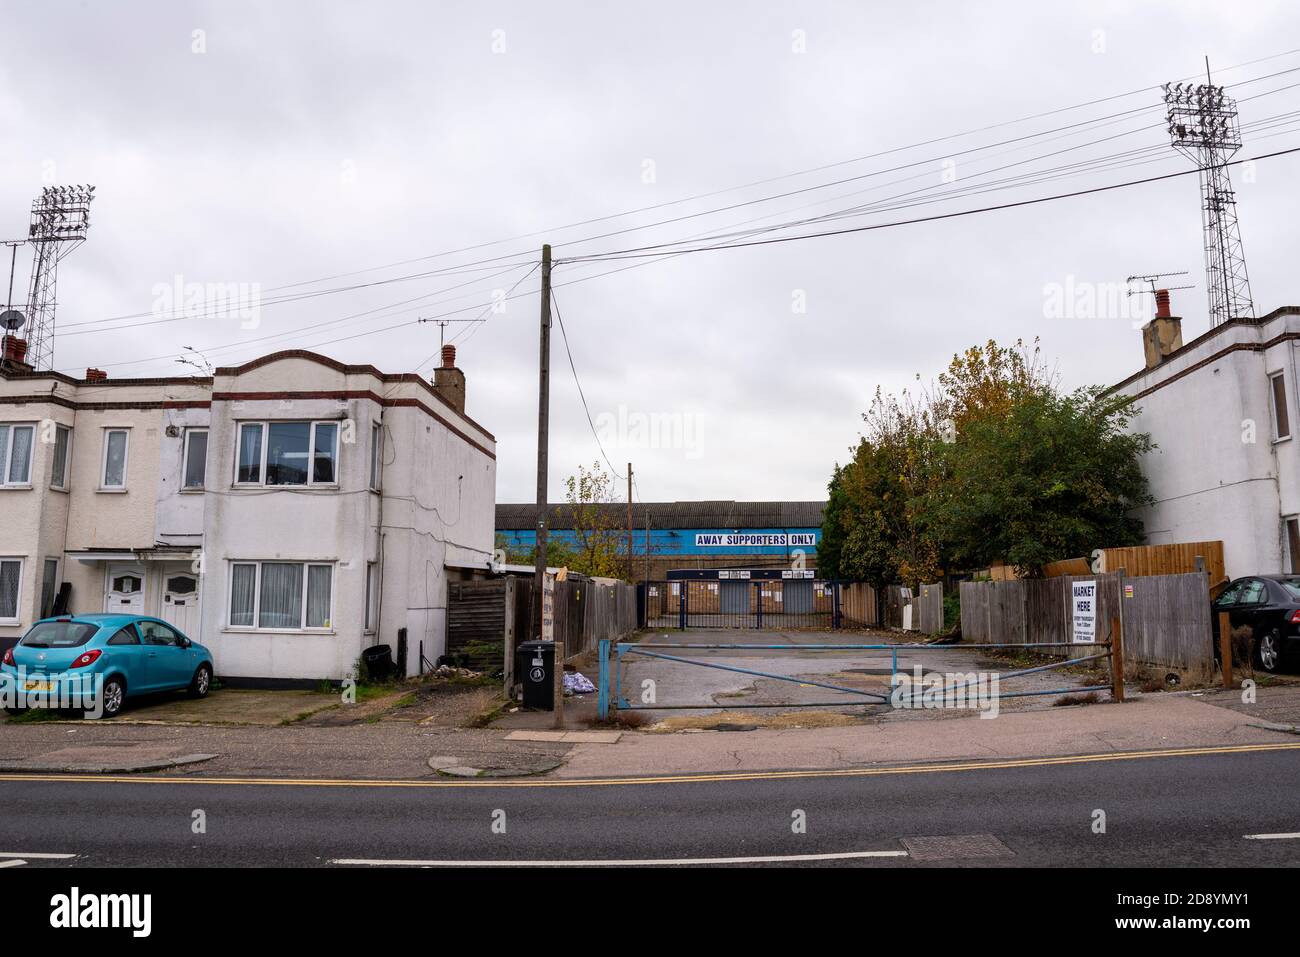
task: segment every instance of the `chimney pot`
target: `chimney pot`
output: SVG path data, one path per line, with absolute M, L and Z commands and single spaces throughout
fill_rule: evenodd
M 449 369 L 456 367 L 456 348 L 453 344 L 442 345 L 441 356 L 442 354 L 442 367 Z
M 102 381 L 107 380 L 108 374 L 103 370 L 95 368 L 87 368 L 86 372 L 85 381 Z
M 1169 290 L 1165 289 L 1156 290 L 1155 296 L 1156 300 L 1156 318 L 1171 318 L 1170 304 L 1171 303 Z
M 3 349 L 1 354 L 4 360 L 17 364 L 24 364 L 28 348 L 27 340 L 11 335 L 5 335 L 3 339 Z

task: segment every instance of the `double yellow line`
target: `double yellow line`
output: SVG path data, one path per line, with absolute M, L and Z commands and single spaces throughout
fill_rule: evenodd
M 1300 743 L 1279 743 L 1101 753 L 1096 754 L 984 761 L 970 761 L 843 769 L 790 770 L 600 778 L 504 780 L 496 779 L 443 780 L 398 780 L 172 776 L 89 774 L 0 774 L 0 785 L 13 781 L 248 786 L 274 786 L 372 788 L 555 788 L 714 783 L 826 778 L 836 778 L 1057 766 L 1144 759 L 1300 750 Z

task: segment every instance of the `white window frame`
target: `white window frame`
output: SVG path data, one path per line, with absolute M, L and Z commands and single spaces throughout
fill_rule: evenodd
M 130 447 L 130 429 L 125 427 L 104 427 L 103 434 L 99 480 L 99 491 L 106 492 L 124 492 L 127 488 Z M 124 435 L 125 442 L 123 450 L 122 481 L 121 485 L 108 485 L 106 481 L 107 477 L 107 469 L 108 453 L 111 434 L 119 432 Z
M 305 633 L 331 635 L 335 633 L 334 614 L 338 575 L 338 563 L 334 561 L 298 561 L 278 559 L 232 559 L 228 563 L 225 631 L 270 634 L 296 634 Z M 302 587 L 300 598 L 300 628 L 265 628 L 258 625 L 260 618 L 260 598 L 262 578 L 262 568 L 263 564 L 294 564 L 303 566 Z M 328 627 L 306 626 L 307 600 L 311 567 L 327 567 L 331 569 L 329 610 L 327 615 Z M 256 568 L 253 590 L 252 626 L 231 624 L 233 596 L 234 566 L 251 565 Z
M 1290 391 L 1287 386 L 1284 369 L 1268 374 L 1269 386 L 1269 400 L 1270 416 L 1272 423 L 1272 438 L 1274 442 L 1280 442 L 1292 438 L 1292 418 L 1290 404 Z M 1283 409 L 1286 415 L 1288 432 L 1284 435 L 1280 432 L 1276 392 L 1276 381 L 1281 379 L 1283 392 Z
M 203 481 L 198 485 L 187 485 L 191 453 L 191 436 L 198 434 L 209 435 L 209 429 L 205 427 L 185 428 L 183 439 L 183 448 L 180 487 L 182 491 L 199 492 L 204 490 L 206 486 L 206 469 L 207 445 L 205 440 L 205 459 L 203 471 Z
M 0 624 L 5 625 L 21 624 L 21 605 L 26 564 L 24 556 L 15 556 L 5 555 L 0 557 L 0 563 L 15 562 L 19 565 L 15 597 L 14 616 L 5 616 L 0 609 Z
M 0 422 L 0 426 L 7 427 L 4 452 L 0 459 L 3 465 L 3 471 L 0 471 L 0 488 L 30 488 L 35 453 L 36 435 L 36 424 L 29 422 Z M 29 430 L 30 434 L 27 457 L 27 471 L 25 479 L 21 481 L 10 481 L 9 473 L 13 458 L 13 450 L 16 433 L 21 429 Z
M 1294 521 L 1297 525 L 1297 531 L 1300 531 L 1300 515 L 1291 514 L 1282 516 L 1282 526 L 1283 538 L 1286 547 L 1285 564 L 1285 573 L 1290 574 L 1297 574 L 1291 570 L 1295 567 L 1298 556 L 1294 552 L 1291 545 L 1290 526 Z
M 56 424 L 55 431 L 55 441 L 51 450 L 51 471 L 50 488 L 65 491 L 69 490 L 72 455 L 73 431 L 71 427 L 64 425 Z M 58 482 L 55 482 L 54 467 L 57 462 L 57 444 L 59 435 L 66 435 L 63 469 L 63 474 Z
M 246 488 L 263 487 L 273 489 L 287 489 L 311 487 L 328 488 L 339 488 L 339 463 L 341 447 L 342 419 L 274 419 L 270 420 L 241 420 L 236 422 L 234 466 L 234 486 Z M 309 444 L 307 456 L 307 483 L 296 485 L 267 483 L 267 455 L 269 443 L 269 428 L 275 424 L 309 424 Z M 329 482 L 318 482 L 314 480 L 314 461 L 316 453 L 316 430 L 318 425 L 331 425 L 335 427 L 334 457 L 334 480 Z M 239 481 L 240 457 L 243 427 L 251 425 L 261 426 L 260 452 L 258 482 Z
M 371 490 L 378 491 L 382 489 L 382 482 L 383 460 L 382 456 L 383 444 L 383 428 L 382 423 L 372 423 L 371 432 L 371 449 L 369 487 Z
M 41 601 L 40 614 L 45 616 L 44 597 L 44 590 L 45 574 L 50 564 L 54 564 L 54 573 L 50 601 L 50 612 L 53 613 L 53 606 L 57 602 L 60 586 L 62 582 L 62 563 L 57 556 L 47 556 L 42 563 L 42 590 L 39 596 Z

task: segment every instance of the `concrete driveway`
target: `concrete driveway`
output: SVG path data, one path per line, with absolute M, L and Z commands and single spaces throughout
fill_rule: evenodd
M 877 698 L 859 697 L 817 686 L 828 684 L 889 697 L 894 656 L 890 650 L 814 649 L 797 647 L 812 645 L 894 644 L 897 648 L 897 668 L 912 675 L 917 667 L 925 674 L 1004 673 L 1028 665 L 986 657 L 982 652 L 957 646 L 920 650 L 910 637 L 894 632 L 714 630 L 692 629 L 685 632 L 652 632 L 640 640 L 642 645 L 690 643 L 725 646 L 718 649 L 665 649 L 662 654 L 799 679 L 794 682 L 624 653 L 621 691 L 633 704 L 696 705 L 693 711 L 664 706 L 639 712 L 647 725 L 661 723 L 665 731 L 693 727 L 716 727 L 719 714 L 746 725 L 802 726 L 843 724 L 887 718 L 970 716 L 971 710 L 900 710 Z M 1085 684 L 1090 678 L 1078 666 L 1068 671 L 1054 670 L 1016 678 L 998 688 L 1003 692 L 1068 688 L 1084 693 L 1096 690 L 1104 701 L 1109 691 Z M 1051 707 L 1059 696 L 1002 699 L 999 710 L 1026 710 Z M 727 647 L 748 644 L 796 645 L 791 651 Z

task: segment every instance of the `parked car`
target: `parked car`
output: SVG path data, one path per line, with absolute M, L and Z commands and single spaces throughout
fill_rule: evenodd
M 1227 612 L 1233 632 L 1244 626 L 1251 630 L 1251 652 L 1255 666 L 1269 672 L 1277 672 L 1288 659 L 1293 659 L 1300 650 L 1300 575 L 1258 575 L 1233 580 L 1212 602 L 1212 627 L 1216 659 L 1219 652 L 1219 613 Z
M 206 697 L 211 687 L 214 669 L 212 652 L 167 623 L 148 616 L 117 614 L 89 614 L 44 619 L 35 623 L 16 645 L 5 652 L 0 663 L 0 680 L 17 683 L 21 675 L 23 694 L 47 695 L 50 701 L 67 700 L 69 695 L 81 695 L 101 677 L 101 708 L 92 709 L 107 718 L 119 713 L 127 697 L 150 693 L 185 689 L 196 698 Z M 8 710 L 19 710 L 7 704 Z

